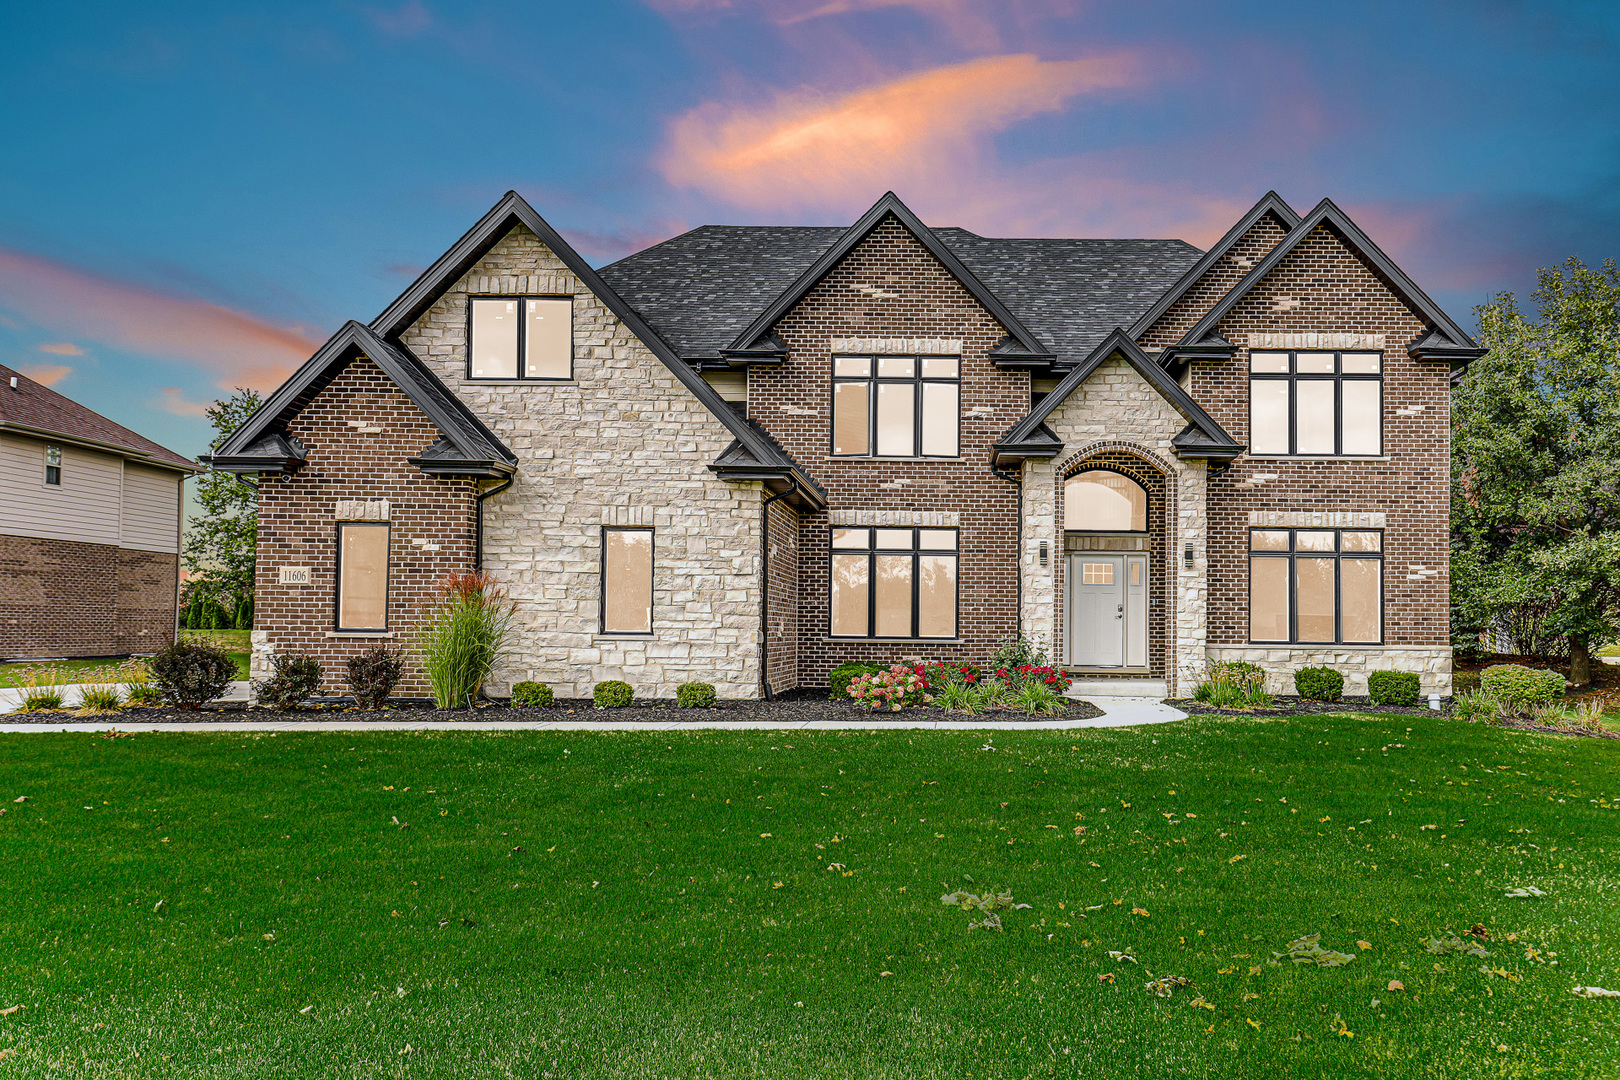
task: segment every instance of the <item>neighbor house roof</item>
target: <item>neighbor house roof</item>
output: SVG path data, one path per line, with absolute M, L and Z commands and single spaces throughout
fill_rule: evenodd
M 600 274 L 690 363 L 720 362 L 723 352 L 741 339 L 745 330 L 794 295 L 795 284 L 820 279 L 816 267 L 829 268 L 837 245 L 852 247 L 870 228 L 711 225 L 697 228 L 604 267 Z M 1053 353 L 1059 370 L 1078 364 L 1113 327 L 1134 321 L 1200 257 L 1198 249 L 1180 240 L 1132 239 L 990 239 L 959 228 L 925 228 L 912 217 L 915 227 L 935 239 L 946 254 L 1033 337 L 1036 349 Z
M 8 367 L 0 364 L 0 431 L 9 430 L 28 435 L 52 437 L 116 454 L 143 464 L 192 472 L 200 471 L 197 464 Z

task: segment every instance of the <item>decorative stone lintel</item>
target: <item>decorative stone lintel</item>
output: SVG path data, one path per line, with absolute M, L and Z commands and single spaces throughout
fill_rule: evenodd
M 830 527 L 841 527 L 876 526 L 881 527 L 958 527 L 959 515 L 954 512 L 932 512 L 905 510 L 829 510 L 828 515 Z
M 1385 334 L 1334 333 L 1252 333 L 1245 336 L 1248 349 L 1310 350 L 1314 349 L 1335 350 L 1354 349 L 1383 350 L 1385 346 Z
M 1250 527 L 1271 528 L 1384 528 L 1386 524 L 1386 514 L 1379 512 L 1316 511 L 1285 511 L 1262 510 L 1248 512 L 1248 523 Z
M 389 500 L 382 500 L 339 500 L 335 502 L 334 519 L 338 521 L 390 521 L 391 509 Z
M 963 350 L 962 339 L 893 337 L 895 338 L 832 338 L 830 344 L 831 352 L 836 353 L 906 355 L 960 355 Z

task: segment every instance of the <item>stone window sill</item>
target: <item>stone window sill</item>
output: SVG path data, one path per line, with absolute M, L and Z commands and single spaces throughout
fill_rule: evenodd
M 965 640 L 960 638 L 941 639 L 879 638 L 835 637 L 828 636 L 820 639 L 821 643 L 828 644 L 883 644 L 906 645 L 921 647 L 937 645 L 951 645 L 962 644 Z
M 607 642 L 631 640 L 654 640 L 657 635 L 653 633 L 600 633 L 592 636 L 593 642 Z
M 1382 643 L 1316 643 L 1294 642 L 1257 642 L 1251 641 L 1245 647 L 1271 649 L 1315 650 L 1366 649 L 1366 650 L 1381 649 L 1387 647 Z M 1214 646 L 1219 649 L 1228 646 Z
M 470 386 L 523 386 L 527 387 L 546 386 L 579 386 L 578 379 L 498 379 L 464 378 L 463 382 Z
M 393 631 L 329 631 L 324 636 L 328 638 L 366 638 L 389 639 L 396 637 Z
M 919 457 L 885 457 L 866 455 L 829 455 L 828 460 L 832 462 L 906 463 L 942 463 L 961 462 L 967 459 L 960 455 L 952 457 L 935 456 Z
M 1373 456 L 1351 455 L 1262 455 L 1246 454 L 1247 460 L 1299 463 L 1326 462 L 1388 462 L 1393 459 L 1389 455 Z

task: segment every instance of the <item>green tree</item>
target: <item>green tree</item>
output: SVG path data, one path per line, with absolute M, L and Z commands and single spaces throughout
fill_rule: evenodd
M 1573 258 L 1538 274 L 1535 317 L 1522 313 L 1513 294 L 1501 294 L 1477 310 L 1488 355 L 1472 364 L 1453 400 L 1452 534 L 1454 627 L 1475 630 L 1489 626 L 1515 605 L 1536 604 L 1545 612 L 1546 628 L 1569 638 L 1572 683 L 1591 682 L 1591 650 L 1620 637 L 1620 271 L 1612 259 L 1593 269 Z
M 214 604 L 229 614 L 230 624 L 242 628 L 250 623 L 256 570 L 257 522 L 257 489 L 239 480 L 236 474 L 209 469 L 198 477 L 195 492 L 200 514 L 191 518 L 184 549 L 185 566 L 195 577 L 190 592 L 191 600 Z M 209 450 L 216 453 L 222 444 L 261 404 L 261 396 L 254 390 L 238 387 L 230 397 L 216 400 L 206 412 L 216 431 Z

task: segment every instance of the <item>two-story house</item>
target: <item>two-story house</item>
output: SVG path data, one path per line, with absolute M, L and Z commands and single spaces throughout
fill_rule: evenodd
M 0 659 L 112 656 L 152 653 L 176 638 L 183 484 L 198 465 L 10 368 L 0 366 Z
M 1280 691 L 1298 666 L 1326 662 L 1346 672 L 1352 693 L 1379 667 L 1421 671 L 1426 691 L 1450 692 L 1447 580 L 1448 391 L 1453 373 L 1483 351 L 1332 203 L 1325 200 L 1304 217 L 1269 193 L 1206 253 L 1178 240 L 995 239 L 924 224 L 891 193 L 849 227 L 703 226 L 595 270 L 516 193 L 509 193 L 374 321 L 347 323 L 218 453 L 214 465 L 258 477 L 260 538 L 254 663 L 294 650 L 334 663 L 378 641 L 408 643 L 436 578 L 480 566 L 506 586 L 517 605 L 517 645 L 493 688 L 528 677 L 581 697 L 601 678 L 622 678 L 652 697 L 696 678 L 735 698 L 824 685 L 830 668 L 848 660 L 988 657 L 1007 634 L 1041 638 L 1058 661 L 1086 677 L 1141 680 L 1144 692 L 1188 693 L 1210 659 L 1259 661 Z

